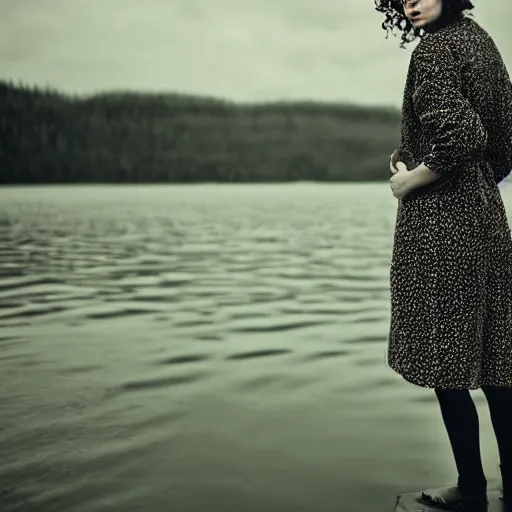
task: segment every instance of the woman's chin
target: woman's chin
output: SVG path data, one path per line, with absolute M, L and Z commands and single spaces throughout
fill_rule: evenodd
M 426 20 L 422 19 L 416 21 L 412 21 L 413 26 L 416 28 L 421 28 L 425 26 L 428 22 Z

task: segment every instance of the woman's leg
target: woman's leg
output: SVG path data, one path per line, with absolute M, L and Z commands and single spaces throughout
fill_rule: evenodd
M 450 442 L 459 476 L 457 486 L 422 491 L 422 501 L 440 508 L 465 512 L 482 512 L 487 511 L 487 497 L 486 490 L 487 484 L 482 465 L 480 450 L 479 429 L 479 421 L 476 407 L 468 390 L 435 389 L 443 419 Z
M 489 405 L 491 419 L 497 442 L 500 458 L 502 478 L 503 480 L 503 495 L 505 500 L 512 501 L 512 387 L 481 386 Z
M 473 400 L 468 390 L 436 389 L 435 391 L 440 407 L 443 419 L 452 449 L 459 477 L 458 486 L 461 492 L 480 493 L 486 489 L 486 480 L 482 464 L 480 448 L 479 429 L 479 420 L 477 410 Z

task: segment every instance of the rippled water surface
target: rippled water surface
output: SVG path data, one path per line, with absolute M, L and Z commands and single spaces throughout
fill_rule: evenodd
M 229 512 L 344 511 L 384 512 L 393 510 L 397 493 L 453 483 L 456 474 L 433 392 L 409 385 L 386 366 L 386 340 L 389 318 L 389 271 L 396 203 L 386 184 L 302 185 L 96 186 L 5 188 L 0 190 L 0 504 L 2 511 L 86 512 L 115 511 Z M 490 481 L 497 476 L 497 453 L 485 403 L 479 391 L 474 393 L 481 414 L 484 460 Z

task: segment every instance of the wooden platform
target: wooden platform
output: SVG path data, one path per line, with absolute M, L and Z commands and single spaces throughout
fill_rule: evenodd
M 440 512 L 441 509 L 429 506 L 418 501 L 421 496 L 421 491 L 416 493 L 406 493 L 398 495 L 395 510 L 395 512 Z M 488 490 L 488 495 L 489 505 L 488 512 L 503 512 L 504 510 L 502 502 L 499 498 L 500 492 L 499 490 Z

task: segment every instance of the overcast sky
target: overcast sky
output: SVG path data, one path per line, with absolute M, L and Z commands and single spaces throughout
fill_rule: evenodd
M 412 46 L 406 50 L 398 48 L 399 38 L 390 36 L 387 40 L 381 27 L 382 15 L 374 10 L 373 0 L 0 0 L 0 79 L 20 80 L 28 84 L 50 85 L 66 92 L 87 93 L 111 89 L 184 92 L 242 101 L 264 101 L 278 99 L 306 99 L 400 106 L 407 67 Z M 511 0 L 475 0 L 475 18 L 494 38 L 512 74 Z

